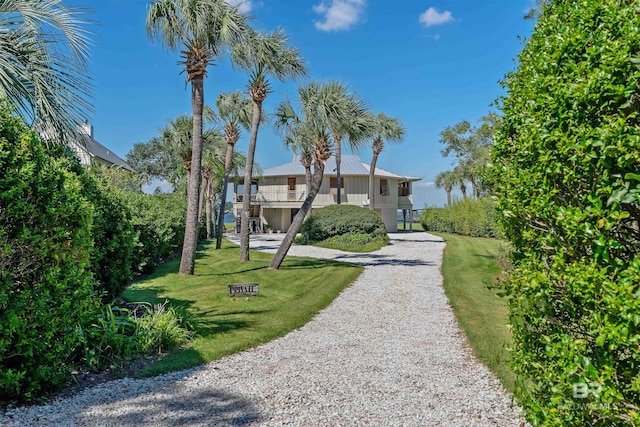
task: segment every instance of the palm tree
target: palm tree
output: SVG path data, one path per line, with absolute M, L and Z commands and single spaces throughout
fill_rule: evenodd
M 369 206 L 371 210 L 375 210 L 375 202 L 374 179 L 377 160 L 384 147 L 384 140 L 400 142 L 404 137 L 404 128 L 398 119 L 388 116 L 383 113 L 374 116 L 374 138 L 372 146 L 373 154 L 369 174 Z
M 311 191 L 312 173 L 311 169 L 313 162 L 313 157 L 311 152 L 311 148 L 309 144 L 301 144 L 299 139 L 301 126 L 300 119 L 295 110 L 287 99 L 278 106 L 274 115 L 275 117 L 274 127 L 282 136 L 286 147 L 293 150 L 299 157 L 300 162 L 305 170 L 305 198 Z M 309 88 L 316 84 L 312 83 L 306 88 Z
M 262 103 L 271 91 L 268 76 L 274 76 L 280 81 L 306 75 L 306 70 L 302 58 L 297 49 L 288 46 L 288 40 L 283 30 L 279 29 L 269 34 L 263 34 L 253 31 L 243 44 L 235 46 L 232 51 L 232 57 L 235 63 L 250 73 L 248 91 L 253 103 L 251 132 L 247 155 L 247 161 L 245 169 L 243 203 L 241 222 L 240 251 L 240 261 L 249 261 L 249 221 L 251 201 L 251 186 L 254 157 L 258 131 L 262 116 Z
M 47 139 L 57 143 L 83 143 L 75 127 L 93 110 L 90 101 L 91 87 L 87 70 L 87 62 L 89 57 L 90 33 L 85 26 L 90 23 L 83 16 L 87 9 L 65 6 L 58 0 L 0 0 L 0 98 L 6 98 L 19 114 Z
M 298 89 L 302 113 L 299 116 L 286 100 L 277 110 L 276 119 L 276 128 L 284 134 L 286 144 L 303 154 L 302 158 L 308 158 L 309 153 L 313 161 L 314 170 L 310 180 L 309 191 L 299 211 L 293 220 L 282 242 L 270 264 L 269 269 L 278 269 L 282 263 L 311 207 L 314 200 L 321 186 L 324 173 L 325 162 L 329 159 L 332 153 L 332 147 L 330 121 L 326 118 L 330 117 L 331 104 L 325 102 L 327 98 L 318 95 L 323 93 L 323 87 L 315 83 L 311 83 Z M 310 171 L 304 162 L 306 170 Z
M 444 188 L 447 194 L 447 205 L 450 206 L 451 204 L 451 193 L 454 186 L 456 185 L 457 179 L 453 171 L 443 171 L 436 176 L 435 183 L 436 187 L 440 188 Z
M 327 106 L 327 119 L 330 123 L 335 149 L 337 196 L 336 200 L 337 204 L 341 204 L 341 164 L 342 140 L 346 138 L 352 150 L 356 150 L 365 144 L 366 139 L 372 136 L 373 124 L 371 121 L 372 116 L 368 112 L 364 102 L 353 92 L 350 93 L 348 87 L 340 82 L 330 82 L 324 86 L 322 95 Z
M 464 199 L 467 200 L 467 187 L 466 185 L 468 177 L 468 172 L 463 165 L 459 165 L 454 168 L 453 173 L 455 180 L 455 185 L 458 185 L 462 194 Z
M 158 40 L 171 51 L 180 50 L 182 54 L 184 70 L 187 74 L 187 82 L 191 82 L 193 123 L 193 144 L 191 164 L 191 174 L 188 184 L 188 203 L 184 242 L 179 272 L 183 274 L 193 274 L 198 234 L 198 207 L 201 178 L 204 90 L 204 80 L 209 64 L 224 53 L 226 48 L 240 42 L 248 30 L 246 23 L 248 16 L 239 12 L 237 7 L 232 7 L 224 0 L 156 0 L 150 4 L 147 16 L 147 31 L 150 38 Z
M 220 94 L 216 100 L 216 104 L 218 108 L 218 115 L 223 122 L 227 151 L 226 149 L 224 176 L 221 191 L 221 207 L 216 234 L 216 249 L 221 249 L 222 235 L 224 227 L 224 207 L 226 203 L 226 196 L 233 157 L 234 147 L 241 135 L 241 127 L 248 130 L 251 123 L 252 109 L 252 101 L 247 98 L 243 98 L 239 90 L 235 92 Z
M 205 208 L 205 218 L 206 238 L 209 239 L 213 236 L 212 229 L 215 207 L 216 196 L 219 192 L 218 184 L 221 180 L 217 177 L 222 174 L 224 170 L 224 164 L 222 159 L 223 155 L 224 141 L 222 141 L 222 135 L 218 132 L 216 136 L 217 141 L 212 146 L 203 152 L 202 169 L 203 183 L 202 187 L 203 191 L 201 192 Z M 199 216 L 201 219 L 202 215 L 200 212 Z

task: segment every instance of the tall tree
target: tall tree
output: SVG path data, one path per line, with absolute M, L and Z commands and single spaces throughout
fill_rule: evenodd
M 311 190 L 312 174 L 311 168 L 313 163 L 313 157 L 311 151 L 311 145 L 307 143 L 301 143 L 300 136 L 301 123 L 297 113 L 289 101 L 285 100 L 279 104 L 274 115 L 275 116 L 274 127 L 276 131 L 280 133 L 283 138 L 285 146 L 297 154 L 300 162 L 305 170 L 305 197 L 310 194 Z M 310 88 L 313 84 L 308 86 Z
M 344 83 L 333 81 L 323 86 L 321 95 L 327 108 L 326 112 L 333 139 L 335 151 L 337 194 L 336 202 L 340 205 L 342 200 L 341 163 L 342 141 L 346 139 L 352 150 L 356 150 L 363 146 L 368 138 L 372 136 L 373 127 L 372 116 L 368 111 L 364 101 L 359 98 L 356 93 L 350 91 Z
M 468 173 L 462 165 L 458 165 L 453 169 L 453 174 L 455 185 L 458 185 L 463 196 L 463 199 L 467 200 L 467 181 Z
M 246 22 L 248 17 L 223 0 L 156 0 L 150 4 L 147 16 L 147 33 L 152 40 L 159 40 L 164 46 L 173 51 L 179 50 L 182 54 L 183 71 L 187 73 L 187 82 L 191 82 L 193 122 L 193 144 L 191 164 L 190 168 L 192 172 L 188 184 L 188 205 L 185 229 L 185 235 L 179 272 L 183 274 L 193 274 L 198 236 L 198 218 L 201 175 L 204 92 L 204 79 L 207 73 L 207 67 L 216 58 L 224 54 L 227 48 L 240 42 L 248 30 Z
M 240 251 L 240 261 L 249 261 L 249 222 L 251 202 L 251 185 L 255 150 L 259 127 L 262 117 L 262 106 L 263 102 L 271 91 L 268 77 L 273 76 L 281 81 L 306 75 L 306 68 L 298 50 L 289 46 L 287 37 L 282 29 L 278 29 L 268 35 L 253 31 L 243 42 L 232 49 L 232 57 L 235 63 L 249 72 L 248 92 L 253 102 L 253 109 L 250 139 L 247 154 L 247 161 L 245 169 L 243 202 L 241 222 Z
M 326 118 L 330 116 L 331 105 L 326 102 L 327 98 L 318 95 L 323 92 L 323 87 L 317 83 L 313 82 L 298 89 L 301 107 L 300 115 L 286 102 L 277 109 L 276 120 L 276 128 L 285 134 L 285 143 L 302 153 L 310 153 L 313 159 L 313 172 L 309 191 L 301 207 L 292 222 L 282 242 L 270 264 L 269 268 L 278 269 L 282 263 L 312 205 L 322 183 L 324 172 L 325 162 L 331 157 L 333 142 L 331 138 L 330 122 Z
M 372 148 L 373 154 L 369 174 L 369 206 L 371 210 L 375 210 L 375 192 L 374 186 L 375 182 L 374 178 L 377 160 L 384 147 L 385 140 L 399 142 L 403 140 L 404 136 L 404 127 L 398 119 L 387 116 L 383 112 L 373 117 L 374 137 Z
M 452 201 L 451 197 L 451 193 L 453 188 L 456 184 L 457 179 L 453 171 L 444 171 L 439 173 L 436 177 L 435 182 L 436 187 L 440 188 L 444 188 L 447 195 L 447 205 L 450 206 Z
M 87 65 L 89 56 L 90 34 L 87 28 L 89 21 L 85 17 L 86 9 L 66 6 L 59 0 L 0 0 L 0 98 L 7 98 L 21 116 L 50 141 L 68 143 L 81 142 L 76 127 L 92 109 L 90 101 L 91 88 Z
M 458 160 L 460 168 L 458 170 L 463 174 L 465 179 L 471 182 L 474 198 L 476 198 L 483 192 L 483 186 L 481 181 L 482 171 L 489 161 L 494 138 L 495 130 L 500 121 L 500 117 L 493 112 L 481 119 L 482 124 L 479 127 L 471 125 L 468 121 L 464 120 L 452 126 L 447 126 L 440 134 L 440 142 L 446 146 L 441 152 L 443 156 L 446 157 L 453 153 Z
M 241 135 L 241 128 L 249 130 L 251 123 L 253 105 L 251 99 L 243 97 L 240 91 L 235 92 L 225 93 L 219 95 L 216 101 L 216 105 L 218 109 L 218 116 L 223 123 L 223 127 L 225 134 L 226 148 L 224 176 L 221 191 L 221 209 L 218 221 L 218 226 L 216 232 L 216 249 L 221 249 L 222 235 L 224 227 L 224 207 L 226 203 L 226 199 L 228 184 L 232 166 L 234 147 Z

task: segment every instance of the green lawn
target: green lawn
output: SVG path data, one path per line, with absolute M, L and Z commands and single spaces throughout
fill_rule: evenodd
M 402 222 L 398 222 L 398 231 L 409 231 L 411 226 L 411 225 L 408 221 L 406 225 L 406 230 L 403 229 L 403 224 Z M 421 223 L 413 223 L 412 229 L 414 232 L 417 231 L 424 231 L 422 226 Z
M 362 267 L 333 261 L 288 257 L 279 270 L 267 270 L 272 255 L 251 251 L 251 262 L 239 263 L 239 248 L 224 240 L 222 249 L 214 251 L 215 243 L 205 242 L 197 256 L 195 275 L 187 276 L 177 274 L 179 259 L 162 266 L 151 276 L 130 286 L 124 293 L 125 298 L 133 302 L 145 301 L 151 303 L 164 302 L 167 298 L 172 305 L 182 307 L 195 317 L 198 336 L 189 347 L 169 355 L 145 371 L 142 375 L 151 375 L 185 368 L 208 362 L 219 358 L 269 341 L 304 325 L 320 310 L 328 305 L 337 295 L 360 275 Z M 227 285 L 235 283 L 258 283 L 260 287 L 260 296 L 230 298 L 227 294 Z
M 485 363 L 498 377 L 508 390 L 513 391 L 515 378 L 508 365 L 508 352 L 507 347 L 511 345 L 511 332 L 508 326 L 508 312 L 505 300 L 495 295 L 499 290 L 487 288 L 501 271 L 494 257 L 505 243 L 495 239 L 478 238 L 439 233 L 431 233 L 445 238 L 446 244 L 442 269 L 445 292 L 461 326 L 462 326 L 477 357 Z

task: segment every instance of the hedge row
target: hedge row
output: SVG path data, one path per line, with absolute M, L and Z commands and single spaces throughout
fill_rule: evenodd
M 39 395 L 64 383 L 68 377 L 70 357 L 82 343 L 81 330 L 92 322 L 100 308 L 100 297 L 107 301 L 120 294 L 134 273 L 147 272 L 176 250 L 181 243 L 187 204 L 180 198 L 171 196 L 151 196 L 123 193 L 112 186 L 96 172 L 89 172 L 60 149 L 49 149 L 6 107 L 0 105 L 0 399 L 29 398 Z
M 420 220 L 424 230 L 447 233 L 451 233 L 475 237 L 500 237 L 500 233 L 496 221 L 496 212 L 494 203 L 489 198 L 484 198 L 476 201 L 464 199 L 466 200 L 455 201 L 451 206 L 441 208 L 427 208 L 421 215 Z
M 503 120 L 497 134 L 491 176 L 498 200 L 498 208 L 506 236 L 513 243 L 513 267 L 506 287 L 514 334 L 513 367 L 519 378 L 516 394 L 532 426 L 640 426 L 640 77 L 640 11 L 637 1 L 601 0 L 556 0 L 547 2 L 534 32 L 519 56 L 518 69 L 505 78 L 505 96 L 502 100 Z

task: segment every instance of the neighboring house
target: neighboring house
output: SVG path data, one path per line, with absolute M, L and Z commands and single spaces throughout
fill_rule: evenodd
M 269 228 L 277 232 L 286 232 L 306 197 L 305 170 L 295 156 L 292 162 L 265 171 L 260 179 L 254 180 L 251 191 L 251 204 L 250 227 L 253 232 L 261 232 Z M 401 176 L 376 167 L 375 178 L 375 210 L 380 215 L 386 226 L 387 231 L 398 231 L 398 210 L 402 210 L 404 215 L 412 220 L 413 205 L 412 194 L 412 183 L 421 178 Z M 341 203 L 365 207 L 369 207 L 368 191 L 369 165 L 362 162 L 357 155 L 343 155 L 341 165 Z M 335 158 L 332 156 L 326 163 L 322 184 L 312 206 L 312 210 L 336 203 L 337 187 Z M 234 188 L 234 214 L 236 221 L 236 231 L 239 231 L 240 217 L 242 208 L 243 184 L 236 184 Z
M 86 121 L 82 125 L 77 126 L 78 132 L 82 135 L 84 142 L 84 146 L 77 144 L 72 147 L 83 165 L 89 165 L 93 162 L 106 167 L 117 166 L 129 171 L 135 172 L 133 168 L 129 165 L 121 158 L 93 138 L 93 126 Z

